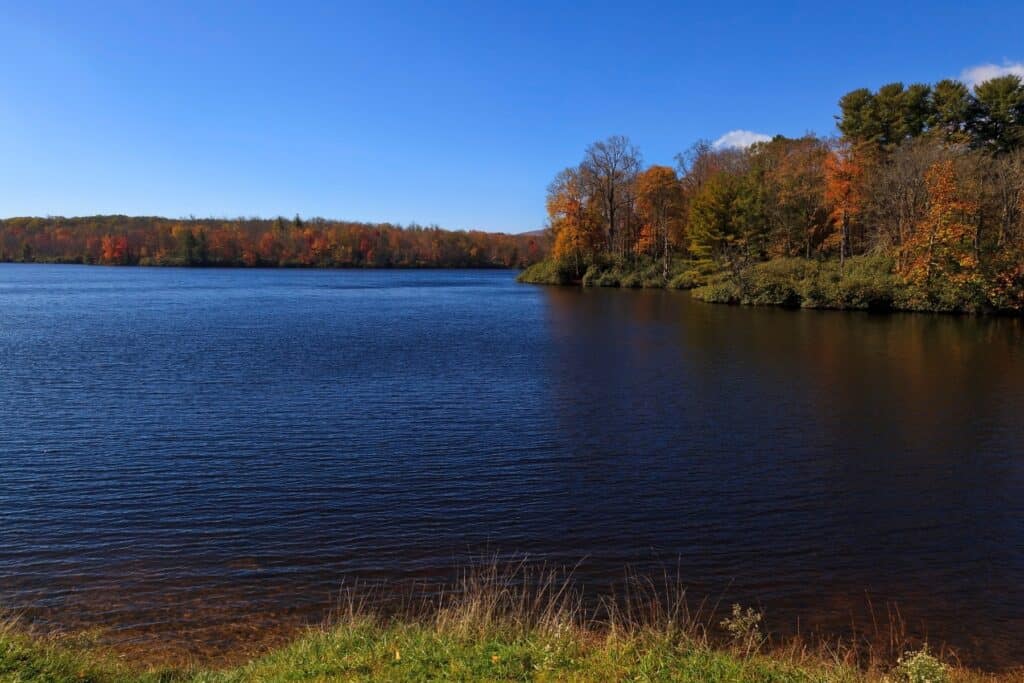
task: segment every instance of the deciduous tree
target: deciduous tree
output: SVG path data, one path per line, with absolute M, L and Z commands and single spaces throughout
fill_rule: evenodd
M 929 204 L 928 212 L 902 248 L 905 255 L 901 271 L 906 280 L 926 290 L 934 290 L 936 280 L 940 278 L 958 289 L 978 286 L 979 264 L 975 236 L 979 208 L 977 202 L 967 197 L 958 184 L 955 163 L 948 159 L 936 163 L 925 173 Z
M 661 254 L 663 278 L 667 280 L 669 276 L 669 264 L 671 252 L 674 245 L 682 241 L 684 202 L 682 188 L 674 170 L 670 167 L 654 165 L 637 175 L 635 189 L 637 214 L 641 222 L 641 240 L 638 248 L 652 254 Z
M 862 211 L 864 197 L 863 186 L 863 168 L 856 158 L 852 146 L 848 143 L 838 143 L 824 161 L 824 197 L 835 230 L 833 234 L 837 237 L 841 265 L 845 263 L 845 258 L 851 254 L 850 244 L 851 226 L 859 217 Z
M 584 160 L 580 167 L 580 175 L 588 187 L 588 193 L 594 200 L 600 216 L 608 247 L 613 252 L 624 256 L 629 250 L 628 242 L 633 199 L 632 194 L 633 184 L 641 165 L 640 153 L 625 136 L 613 136 L 608 139 L 591 144 L 586 150 Z

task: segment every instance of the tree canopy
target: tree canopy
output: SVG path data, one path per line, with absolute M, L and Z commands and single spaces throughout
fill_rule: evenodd
M 122 265 L 345 267 L 520 267 L 541 260 L 547 253 L 547 238 L 539 234 L 514 235 L 479 231 L 447 231 L 436 227 L 406 226 L 295 218 L 253 219 L 172 219 L 153 217 L 95 216 L 89 217 L 12 218 L 0 221 L 0 261 L 47 262 Z
M 932 85 L 892 83 L 876 89 L 855 89 L 839 99 L 838 138 L 777 136 L 744 149 L 720 149 L 701 141 L 677 157 L 677 168 L 655 165 L 643 169 L 639 152 L 627 138 L 617 136 L 588 146 L 581 163 L 560 173 L 548 191 L 548 213 L 556 261 L 570 267 L 553 271 L 589 281 L 586 273 L 644 271 L 643 278 L 612 277 L 601 281 L 665 286 L 674 275 L 690 285 L 715 281 L 715 273 L 732 273 L 737 288 L 749 279 L 740 275 L 760 262 L 797 257 L 818 262 L 838 261 L 840 274 L 848 259 L 872 256 L 892 265 L 886 272 L 902 284 L 911 306 L 933 310 L 1024 310 L 1024 89 L 1020 78 L 1009 74 L 970 87 L 949 79 Z

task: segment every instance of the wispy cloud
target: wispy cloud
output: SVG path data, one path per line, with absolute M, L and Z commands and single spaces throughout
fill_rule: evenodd
M 730 148 L 741 149 L 746 148 L 757 142 L 765 142 L 771 140 L 771 136 L 747 130 L 740 129 L 731 131 L 723 135 L 713 142 L 712 146 L 716 149 L 723 149 Z
M 961 80 L 972 87 L 978 84 L 997 77 L 1013 74 L 1024 78 L 1024 62 L 1016 62 L 1004 61 L 1003 65 L 998 65 L 990 63 L 970 67 L 964 70 L 961 75 Z

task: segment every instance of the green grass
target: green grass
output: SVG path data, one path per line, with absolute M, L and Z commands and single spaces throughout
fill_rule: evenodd
M 88 681 L 116 683 L 124 681 L 192 681 L 196 683 L 223 683 L 249 681 L 314 681 L 553 680 L 580 681 L 646 680 L 741 681 L 853 681 L 861 679 L 854 668 L 807 663 L 801 664 L 758 655 L 742 656 L 663 633 L 641 632 L 612 636 L 581 633 L 574 629 L 521 632 L 514 628 L 471 632 L 438 629 L 428 624 L 383 622 L 367 619 L 308 634 L 285 647 L 237 668 L 223 670 L 147 671 L 116 662 L 113 658 L 70 649 L 51 642 L 10 635 L 0 637 L 0 681 Z
M 198 677 L 201 681 L 374 680 L 637 680 L 713 680 L 790 681 L 817 680 L 798 667 L 765 659 L 744 659 L 662 637 L 639 635 L 590 642 L 577 633 L 445 632 L 423 625 L 377 625 L 369 623 L 349 626 L 302 639 L 294 645 L 236 670 Z
M 321 681 L 655 681 L 795 683 L 812 682 L 896 681 L 942 683 L 1021 680 L 1013 674 L 989 676 L 945 664 L 930 654 L 918 653 L 899 662 L 879 656 L 876 650 L 825 645 L 815 647 L 796 641 L 773 643 L 761 634 L 759 614 L 735 608 L 732 617 L 721 620 L 689 613 L 683 594 L 674 588 L 657 592 L 650 584 L 636 583 L 627 604 L 606 602 L 599 611 L 583 610 L 580 596 L 561 575 L 530 572 L 519 566 L 509 570 L 488 569 L 472 573 L 446 594 L 384 618 L 365 607 L 374 597 L 350 593 L 346 608 L 333 625 L 309 631 L 287 645 L 241 665 L 225 668 L 147 669 L 144 652 L 134 653 L 130 661 L 111 653 L 55 638 L 28 635 L 11 624 L 0 628 L 0 682 L 92 683 L 159 682 L 219 683 Z
M 476 633 L 440 630 L 430 624 L 386 622 L 369 619 L 311 632 L 289 645 L 238 667 L 218 670 L 151 670 L 130 666 L 110 656 L 70 648 L 51 641 L 11 635 L 0 636 L 0 682 L 90 682 L 99 683 L 146 682 L 239 683 L 253 681 L 602 681 L 648 681 L 753 682 L 774 683 L 883 681 L 885 670 L 863 670 L 851 664 L 796 650 L 760 654 L 713 647 L 701 641 L 663 632 L 645 631 L 614 635 L 580 632 L 570 627 L 561 633 L 551 631 L 519 632 L 515 628 Z M 947 667 L 945 681 L 1021 680 L 1010 675 L 998 677 Z M 894 683 L 907 677 L 889 677 Z

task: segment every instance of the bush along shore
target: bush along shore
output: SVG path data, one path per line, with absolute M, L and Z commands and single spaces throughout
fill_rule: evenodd
M 605 600 L 598 609 L 585 608 L 581 597 L 561 575 L 525 570 L 521 566 L 507 570 L 490 569 L 474 572 L 439 597 L 405 602 L 401 613 L 382 616 L 366 606 L 376 599 L 350 591 L 331 625 L 309 630 L 291 644 L 250 661 L 223 668 L 146 669 L 144 651 L 130 657 L 75 646 L 58 639 L 24 633 L 12 621 L 0 629 L 0 681 L 91 682 L 97 683 L 189 681 L 195 683 L 266 681 L 415 681 L 454 680 L 623 681 L 628 680 L 718 682 L 838 682 L 941 683 L 1021 680 L 1024 671 L 987 674 L 958 666 L 950 653 L 904 639 L 897 623 L 873 637 L 818 643 L 797 639 L 781 640 L 770 637 L 761 612 L 734 604 L 730 609 L 689 611 L 684 593 L 673 585 L 661 590 L 639 580 L 630 588 L 628 601 Z
M 691 260 L 674 260 L 666 271 L 661 264 L 642 259 L 631 262 L 590 263 L 582 276 L 578 276 L 571 265 L 548 259 L 523 270 L 518 277 L 519 282 L 534 284 L 634 288 L 661 288 L 689 290 L 695 299 L 710 303 L 846 310 L 942 312 L 979 314 L 990 313 L 1018 315 L 1022 312 L 1016 304 L 981 286 L 968 286 L 946 279 L 937 279 L 926 287 L 900 277 L 893 258 L 884 254 L 851 257 L 843 261 L 792 257 L 751 263 L 729 270 L 718 270 Z

